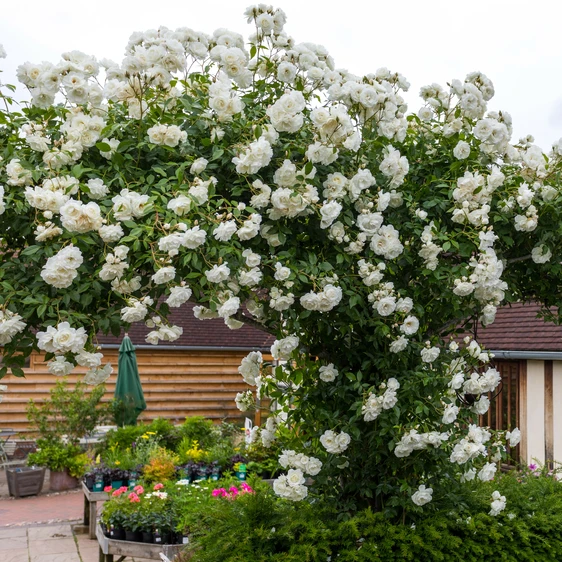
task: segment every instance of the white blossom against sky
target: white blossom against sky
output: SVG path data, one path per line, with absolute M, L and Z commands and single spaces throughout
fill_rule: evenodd
M 562 135 L 562 42 L 560 38 L 561 4 L 552 0 L 476 0 L 467 3 L 454 0 L 405 0 L 399 2 L 364 0 L 325 1 L 298 0 L 283 0 L 273 5 L 286 11 L 288 22 L 285 29 L 297 42 L 312 42 L 324 45 L 334 58 L 338 68 L 345 68 L 356 74 L 365 74 L 383 66 L 405 75 L 412 85 L 407 99 L 412 110 L 420 106 L 417 95 L 421 86 L 434 82 L 444 85 L 453 78 L 463 79 L 468 72 L 480 69 L 495 83 L 496 95 L 489 105 L 490 110 L 505 110 L 512 114 L 514 126 L 514 141 L 527 134 L 534 135 L 537 143 L 545 150 Z M 164 25 L 173 29 L 184 26 L 210 34 L 217 28 L 225 27 L 248 36 L 251 31 L 243 16 L 249 0 L 228 0 L 190 1 L 100 0 L 93 2 L 78 0 L 29 0 L 3 2 L 0 19 L 0 39 L 9 57 L 0 61 L 3 83 L 16 83 L 15 68 L 24 61 L 58 63 L 61 52 L 76 49 L 100 58 L 105 57 L 120 62 L 130 33 Z

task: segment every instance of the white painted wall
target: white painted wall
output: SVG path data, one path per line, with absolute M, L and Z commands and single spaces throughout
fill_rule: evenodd
M 562 464 L 562 361 L 553 361 L 553 414 L 554 436 L 554 460 Z
M 522 455 L 528 463 L 537 462 L 544 463 L 545 459 L 544 389 L 544 361 L 527 361 L 527 402 L 526 406 L 527 420 L 527 451 L 521 451 Z M 558 434 L 562 431 L 562 427 L 559 426 Z M 555 423 L 555 433 L 556 431 L 556 421 Z M 556 397 L 554 401 L 556 404 Z

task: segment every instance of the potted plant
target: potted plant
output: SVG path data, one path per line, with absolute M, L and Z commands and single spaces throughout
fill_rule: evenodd
M 45 468 L 41 468 L 34 466 L 28 467 L 8 468 L 6 471 L 8 486 L 10 496 L 19 497 L 39 494 L 43 486 L 45 475 Z
M 50 489 L 54 491 L 61 491 L 73 488 L 78 486 L 78 480 L 85 472 L 86 467 L 90 461 L 87 455 L 81 451 L 80 447 L 70 444 L 63 444 L 62 442 L 50 441 L 46 439 L 39 439 L 37 443 L 38 447 L 37 451 L 28 455 L 28 464 L 44 467 L 50 469 Z

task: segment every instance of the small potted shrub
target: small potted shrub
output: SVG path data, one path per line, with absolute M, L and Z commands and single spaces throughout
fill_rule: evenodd
M 40 439 L 38 442 L 38 448 L 36 452 L 32 453 L 28 456 L 28 464 L 44 467 L 50 469 L 50 489 L 53 491 L 61 491 L 74 488 L 78 486 L 78 478 L 82 477 L 90 460 L 86 454 L 81 452 L 80 447 L 70 444 L 64 444 L 60 442 L 51 442 L 47 440 Z

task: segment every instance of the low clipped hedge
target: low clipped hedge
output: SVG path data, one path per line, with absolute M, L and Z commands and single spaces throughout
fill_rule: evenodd
M 562 484 L 551 478 L 527 478 L 514 473 L 491 483 L 470 483 L 464 488 L 465 500 L 453 508 L 433 512 L 427 511 L 413 523 L 402 524 L 391 521 L 382 514 L 364 510 L 345 520 L 338 520 L 337 514 L 323 507 L 320 502 L 295 504 L 276 498 L 270 488 L 256 486 L 258 493 L 240 497 L 233 501 L 218 501 L 205 507 L 205 513 L 192 513 L 192 562 L 344 562 L 399 561 L 434 562 L 445 561 L 480 562 L 489 558 L 495 561 L 548 562 L 562 559 Z M 489 516 L 491 492 L 497 489 L 507 497 L 507 508 L 498 516 Z

